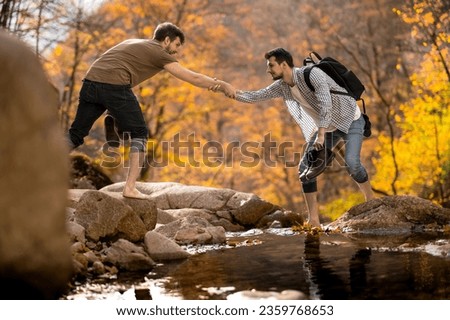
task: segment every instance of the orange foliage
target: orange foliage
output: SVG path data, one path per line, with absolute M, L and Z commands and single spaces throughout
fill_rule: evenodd
M 229 81 L 239 89 L 257 89 L 268 85 L 273 81 L 266 73 L 264 52 L 276 46 L 285 47 L 293 53 L 296 65 L 300 65 L 304 57 L 311 49 L 340 58 L 352 69 L 362 76 L 367 86 L 367 99 L 372 107 L 369 111 L 374 124 L 374 133 L 387 131 L 386 114 L 402 118 L 394 126 L 394 136 L 400 129 L 407 133 L 406 125 L 412 124 L 414 117 L 406 111 L 412 103 L 401 98 L 409 95 L 406 88 L 410 84 L 405 71 L 416 59 L 407 52 L 403 55 L 391 46 L 393 39 L 405 39 L 398 26 L 402 22 L 392 13 L 392 0 L 334 1 L 326 0 L 324 6 L 312 6 L 309 1 L 194 0 L 190 1 L 170 0 L 112 0 L 106 2 L 91 16 L 86 16 L 79 28 L 70 30 L 65 41 L 58 44 L 47 60 L 46 67 L 50 75 L 63 92 L 73 91 L 65 103 L 66 116 L 73 120 L 81 80 L 91 63 L 106 49 L 127 38 L 152 38 L 155 25 L 166 20 L 181 26 L 186 35 L 186 42 L 178 58 L 181 64 L 197 72 Z M 296 211 L 303 211 L 301 187 L 297 177 L 297 165 L 304 141 L 299 129 L 287 112 L 281 100 L 268 101 L 255 105 L 240 104 L 221 95 L 197 88 L 163 72 L 134 88 L 150 130 L 148 164 L 143 179 L 147 181 L 175 181 L 183 183 L 232 188 L 246 192 L 253 192 L 270 201 Z M 327 200 L 344 196 L 356 188 L 350 178 L 345 178 L 345 168 L 333 168 L 332 172 L 319 179 L 319 185 L 326 185 L 321 198 Z M 82 150 L 102 163 L 107 157 L 101 150 L 103 142 L 102 123 L 98 122 Z M 127 149 L 123 147 L 117 155 L 119 159 L 115 166 L 105 168 L 116 181 L 123 179 L 126 173 Z M 267 136 L 277 145 L 264 163 L 262 143 Z M 388 165 L 384 171 L 376 162 L 379 173 L 373 173 L 376 182 L 391 179 Z M 177 152 L 173 147 L 177 138 L 187 147 Z M 373 150 L 365 148 L 363 158 L 373 158 Z M 364 145 L 378 145 L 377 134 Z M 380 163 L 385 161 L 384 149 L 380 149 Z M 430 76 L 434 68 L 430 66 L 425 68 Z M 399 143 L 407 136 L 399 136 L 395 143 Z M 383 104 L 394 107 L 390 110 L 382 108 Z M 332 182 L 339 173 L 339 184 Z M 402 126 L 403 117 L 410 120 Z M 430 88 L 415 86 L 420 91 Z M 385 192 L 385 185 L 376 185 Z M 401 107 L 405 114 L 398 112 Z M 431 21 L 427 15 L 425 22 Z

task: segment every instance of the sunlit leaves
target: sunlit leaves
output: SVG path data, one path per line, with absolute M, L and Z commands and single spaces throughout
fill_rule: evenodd
M 394 12 L 402 18 L 406 23 L 411 25 L 411 34 L 414 39 L 421 40 L 423 46 L 433 45 L 437 47 L 448 45 L 449 29 L 449 19 L 448 4 L 443 0 L 414 0 L 412 6 L 406 6 L 399 8 L 395 8 Z
M 417 95 L 408 102 L 401 105 L 401 110 L 404 116 L 402 120 L 396 117 L 397 125 L 401 130 L 401 136 L 395 140 L 394 147 L 396 149 L 397 159 L 400 169 L 400 175 L 396 183 L 396 188 L 399 193 L 415 194 L 422 196 L 423 189 L 437 188 L 443 183 L 445 175 L 449 175 L 450 173 L 444 169 L 450 161 L 450 114 L 450 84 L 440 63 L 435 50 L 425 56 L 419 71 L 411 76 L 411 80 Z M 395 173 L 391 157 L 388 137 L 381 135 L 380 139 L 379 159 L 375 160 L 377 173 L 373 181 L 376 188 L 386 191 L 390 189 L 389 183 Z M 433 196 L 438 201 L 444 200 L 445 195 Z M 448 52 L 444 51 L 448 58 L 449 57 Z
M 186 34 L 186 42 L 177 58 L 182 65 L 197 72 L 229 81 L 239 89 L 259 89 L 271 83 L 272 79 L 266 72 L 264 53 L 275 46 L 287 47 L 293 54 L 296 65 L 300 66 L 303 58 L 311 49 L 340 58 L 363 78 L 367 90 L 365 98 L 376 134 L 364 142 L 362 158 L 376 159 L 376 171 L 368 166 L 376 188 L 389 193 L 396 174 L 400 176 L 395 182 L 398 192 L 420 194 L 424 188 L 439 184 L 448 167 L 448 111 L 449 91 L 440 53 L 449 62 L 448 12 L 438 10 L 443 2 L 430 0 L 401 2 L 385 0 L 379 1 L 323 1 L 291 0 L 287 1 L 213 0 L 108 0 L 91 16 L 85 13 L 77 17 L 71 12 L 70 30 L 65 41 L 58 44 L 46 60 L 46 67 L 55 84 L 65 93 L 74 90 L 68 102 L 68 113 L 73 120 L 81 80 L 92 62 L 105 50 L 127 38 L 151 38 L 157 23 L 171 21 L 179 25 Z M 243 191 L 254 192 L 264 198 L 286 207 L 301 209 L 302 197 L 296 164 L 304 142 L 300 130 L 284 107 L 281 98 L 252 105 L 242 104 L 183 82 L 162 72 L 134 89 L 150 130 L 149 158 L 168 162 L 167 166 L 154 166 L 145 171 L 143 178 L 148 181 L 176 181 L 186 183 L 235 188 Z M 165 147 L 163 143 L 173 141 L 177 134 L 186 139 L 192 132 L 201 145 L 217 141 L 225 150 L 232 150 L 234 157 L 206 161 L 201 149 L 179 154 Z M 236 143 L 261 143 L 268 133 L 277 144 L 290 142 L 289 148 L 273 151 L 271 158 L 277 165 L 271 167 L 262 162 L 248 166 L 249 159 L 231 147 Z M 339 191 L 356 187 L 343 167 L 335 175 L 327 174 L 318 179 L 323 202 L 335 197 L 351 200 L 349 193 Z M 101 146 L 104 142 L 100 120 L 87 140 L 87 154 L 102 160 Z M 182 167 L 175 163 L 188 161 L 194 155 L 201 165 Z M 126 169 L 109 170 L 116 180 L 124 179 Z M 396 150 L 400 172 L 396 172 L 392 158 L 392 149 Z M 127 158 L 127 148 L 120 151 L 120 157 Z M 262 156 L 262 148 L 255 148 L 255 156 Z M 392 13 L 391 3 L 400 6 Z M 403 6 L 410 3 L 415 5 L 409 9 Z M 371 146 L 381 145 L 375 152 Z M 339 174 L 339 184 L 333 182 Z M 394 140 L 391 146 L 391 132 Z

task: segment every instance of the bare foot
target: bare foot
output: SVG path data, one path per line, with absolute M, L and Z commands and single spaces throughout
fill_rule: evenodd
M 133 189 L 129 190 L 124 190 L 123 193 L 123 197 L 127 198 L 138 199 L 148 199 L 148 196 L 142 193 L 136 189 Z

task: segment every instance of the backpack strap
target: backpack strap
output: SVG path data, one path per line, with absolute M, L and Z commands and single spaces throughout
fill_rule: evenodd
M 303 64 L 305 67 L 307 64 L 308 63 L 313 63 L 314 65 L 310 67 L 305 69 L 304 74 L 305 83 L 306 83 L 310 90 L 314 92 L 315 90 L 310 80 L 310 77 L 311 69 L 316 66 L 316 65 L 322 58 L 317 52 L 313 51 L 311 51 L 308 58 L 304 59 Z M 317 63 L 316 61 L 317 59 Z
M 316 65 L 322 58 L 317 52 L 313 51 L 311 51 L 306 59 L 304 59 L 303 64 L 305 67 L 308 63 L 312 63 L 314 64 L 310 67 L 305 69 L 304 74 L 305 83 L 306 83 L 310 90 L 314 92 L 315 90 L 310 80 L 310 73 L 312 68 L 316 66 Z M 317 59 L 317 63 L 316 61 Z
M 356 100 L 354 96 L 351 94 L 347 92 L 332 90 L 330 90 L 330 93 L 335 94 L 349 96 L 355 99 Z
M 365 102 L 364 99 L 361 98 L 360 100 L 362 101 L 363 109 L 363 113 L 366 114 Z
M 310 73 L 312 68 L 316 66 L 314 64 L 313 66 L 306 68 L 305 68 L 304 72 L 304 76 L 305 82 L 309 88 L 310 90 L 314 92 L 315 90 L 310 80 Z

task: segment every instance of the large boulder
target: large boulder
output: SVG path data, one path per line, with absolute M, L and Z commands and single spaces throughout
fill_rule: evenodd
M 143 241 L 146 232 L 154 228 L 156 221 L 157 210 L 152 200 L 141 200 L 127 199 L 113 193 L 107 194 L 107 193 L 94 190 L 90 190 L 83 193 L 76 205 L 75 218 L 75 222 L 85 228 L 87 237 L 94 241 L 106 238 L 122 238 L 132 242 Z
M 327 228 L 344 232 L 363 233 L 396 233 L 439 229 L 450 223 L 450 209 L 443 208 L 427 200 L 418 197 L 410 196 L 389 196 L 378 198 L 355 206 L 338 219 L 328 225 Z
M 143 193 L 150 196 L 155 200 L 158 208 L 163 209 L 199 208 L 200 209 L 213 211 L 218 210 L 226 205 L 227 201 L 234 195 L 235 191 L 228 189 L 221 189 L 199 186 L 187 186 L 182 184 L 167 182 L 155 183 L 137 182 L 137 189 Z M 120 182 L 102 188 L 101 191 L 121 192 L 124 186 L 124 182 Z
M 0 182 L 0 299 L 53 299 L 59 297 L 66 289 L 72 274 L 72 263 L 65 221 L 67 190 L 69 178 L 68 151 L 57 119 L 58 97 L 56 89 L 49 83 L 37 57 L 25 44 L 0 30 L 0 64 L 2 68 L 0 75 L 0 97 L 2 112 L 0 119 L 0 171 L 2 175 Z
M 198 186 L 192 186 L 175 183 L 158 183 L 138 182 L 136 186 L 138 190 L 147 195 L 156 202 L 157 209 L 174 212 L 174 210 L 191 209 L 190 212 L 196 215 L 201 215 L 214 225 L 223 227 L 228 231 L 234 231 L 241 230 L 241 227 L 250 228 L 257 226 L 259 221 L 263 218 L 281 209 L 281 208 L 260 198 L 254 194 L 241 192 L 230 189 Z M 124 185 L 123 181 L 104 187 L 99 191 L 112 192 L 122 192 Z M 187 215 L 186 211 L 180 212 L 179 215 Z M 299 215 L 297 220 L 302 220 Z M 204 217 L 204 215 L 209 215 L 209 217 Z

